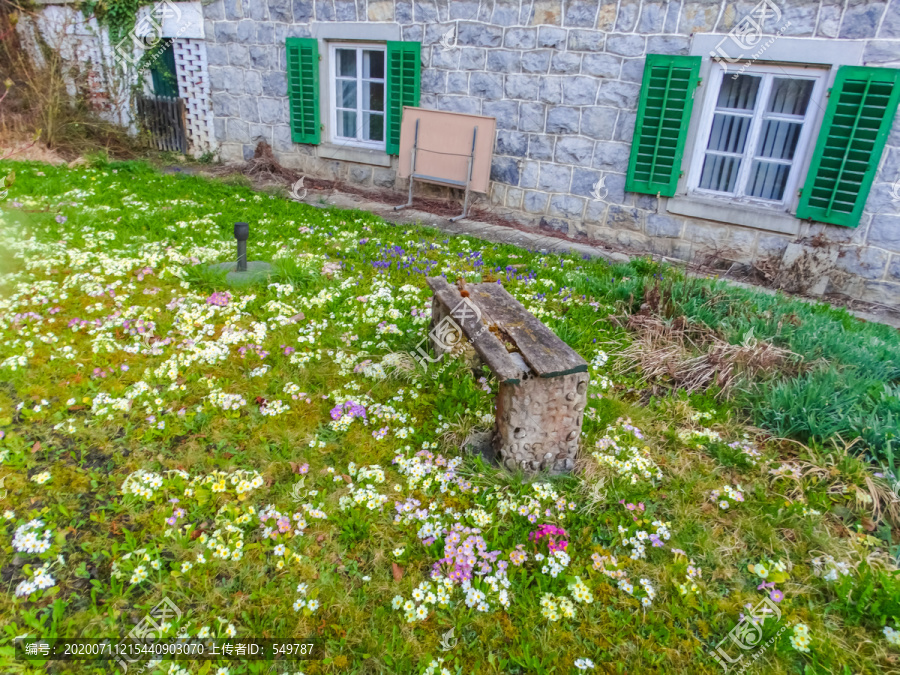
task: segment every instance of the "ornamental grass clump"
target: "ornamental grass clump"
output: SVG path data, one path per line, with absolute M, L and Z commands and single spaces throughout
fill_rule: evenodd
M 616 372 L 622 375 L 638 370 L 643 383 L 658 382 L 686 392 L 701 392 L 713 388 L 717 397 L 724 399 L 730 396 L 734 390 L 758 381 L 801 372 L 802 357 L 769 341 L 755 338 L 751 329 L 740 343 L 733 344 L 723 339 L 720 334 L 704 325 L 690 321 L 682 316 L 673 321 L 649 314 L 632 314 L 625 322 L 626 327 L 634 333 L 636 339 L 627 347 L 618 353 Z

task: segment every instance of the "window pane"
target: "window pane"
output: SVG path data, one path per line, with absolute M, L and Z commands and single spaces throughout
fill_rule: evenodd
M 363 53 L 363 77 L 367 79 L 384 79 L 384 51 L 375 51 L 365 50 Z
M 798 80 L 783 78 L 774 78 L 770 100 L 768 106 L 768 111 L 781 114 L 802 116 L 806 114 L 814 84 L 812 80 Z
M 705 159 L 699 186 L 700 188 L 723 192 L 734 193 L 737 178 L 741 163 L 741 158 L 707 154 Z
M 748 184 L 747 194 L 751 196 L 769 200 L 782 201 L 790 168 L 790 165 L 778 164 L 768 162 L 754 161 Z
M 724 108 L 746 110 L 753 110 L 755 106 L 761 78 L 756 76 L 744 75 L 739 75 L 735 80 L 728 76 L 723 79 L 717 102 L 717 108 Z
M 364 139 L 371 141 L 383 141 L 384 116 L 380 114 L 367 112 L 363 113 L 365 122 L 364 125 Z
M 367 110 L 375 111 L 384 112 L 384 83 L 378 82 L 363 82 L 363 108 Z
M 800 123 L 787 122 L 768 119 L 763 124 L 758 149 L 756 154 L 762 157 L 787 160 L 793 159 L 797 146 L 802 126 Z
M 338 107 L 357 108 L 356 98 L 357 86 L 356 81 L 338 80 Z
M 356 77 L 356 50 L 346 49 L 336 49 L 337 61 L 337 75 L 347 77 Z
M 339 110 L 337 114 L 338 130 L 337 135 L 341 137 L 350 138 L 357 138 L 356 125 L 356 112 L 353 111 Z
M 715 113 L 707 149 L 723 152 L 738 153 L 744 153 L 747 136 L 750 128 L 751 118 L 740 116 Z

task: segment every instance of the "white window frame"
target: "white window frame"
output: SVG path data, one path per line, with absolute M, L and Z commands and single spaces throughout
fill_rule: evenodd
M 329 106 L 330 110 L 329 131 L 329 141 L 335 145 L 385 151 L 386 147 L 387 70 L 386 43 L 338 42 L 329 42 Z M 384 103 L 385 109 L 383 113 L 384 121 L 383 140 L 379 142 L 367 141 L 359 138 L 363 119 L 362 96 L 362 81 L 380 81 L 376 79 L 365 80 L 362 76 L 362 51 L 379 51 L 384 53 Z M 350 49 L 356 51 L 357 61 L 357 139 L 352 139 L 337 135 L 338 126 L 337 121 L 338 110 L 337 63 L 336 53 L 337 49 Z
M 708 74 L 710 85 L 703 102 L 696 138 L 692 150 L 688 175 L 687 190 L 688 195 L 708 199 L 725 204 L 746 205 L 784 212 L 789 211 L 795 203 L 800 180 L 805 171 L 808 159 L 810 142 L 825 105 L 825 86 L 830 74 L 827 66 L 821 68 L 797 66 L 754 64 L 740 70 L 741 74 L 762 76 L 763 80 L 757 96 L 757 107 L 754 111 L 745 149 L 745 159 L 742 164 L 736 185 L 737 194 L 733 195 L 701 188 L 699 186 L 720 89 L 725 77 L 732 77 L 736 70 L 733 66 L 726 68 L 714 61 Z M 798 141 L 782 200 L 777 202 L 748 196 L 744 194 L 755 154 L 763 121 L 766 116 L 764 108 L 768 101 L 773 79 L 780 76 L 786 76 L 813 80 L 814 84 Z

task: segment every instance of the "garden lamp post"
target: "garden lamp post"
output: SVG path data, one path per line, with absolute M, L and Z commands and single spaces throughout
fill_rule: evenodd
M 245 222 L 237 222 L 234 226 L 234 235 L 237 241 L 237 263 L 236 272 L 247 272 L 247 256 L 246 243 L 249 236 L 249 225 Z
M 237 242 L 237 262 L 231 261 L 211 264 L 209 268 L 218 271 L 225 271 L 225 282 L 233 286 L 238 286 L 250 284 L 266 279 L 271 273 L 272 269 L 269 263 L 261 261 L 248 261 L 247 252 L 247 242 L 250 232 L 249 224 L 245 222 L 235 222 L 234 227 L 234 236 Z

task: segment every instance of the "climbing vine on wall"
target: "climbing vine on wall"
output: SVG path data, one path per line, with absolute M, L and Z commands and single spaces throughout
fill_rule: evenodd
M 128 35 L 135 25 L 138 10 L 143 5 L 152 4 L 154 0 L 86 0 L 82 6 L 83 11 L 86 16 L 94 15 L 100 23 L 108 28 L 110 41 L 114 45 Z
M 163 39 L 143 52 L 136 66 L 137 73 L 149 71 L 155 67 L 160 60 L 164 51 L 172 44 L 173 40 L 169 39 Z M 155 77 L 159 77 L 166 81 L 177 93 L 177 83 L 172 73 L 162 67 Z M 143 79 L 137 79 L 132 88 L 134 94 L 140 93 L 144 87 L 144 83 Z

